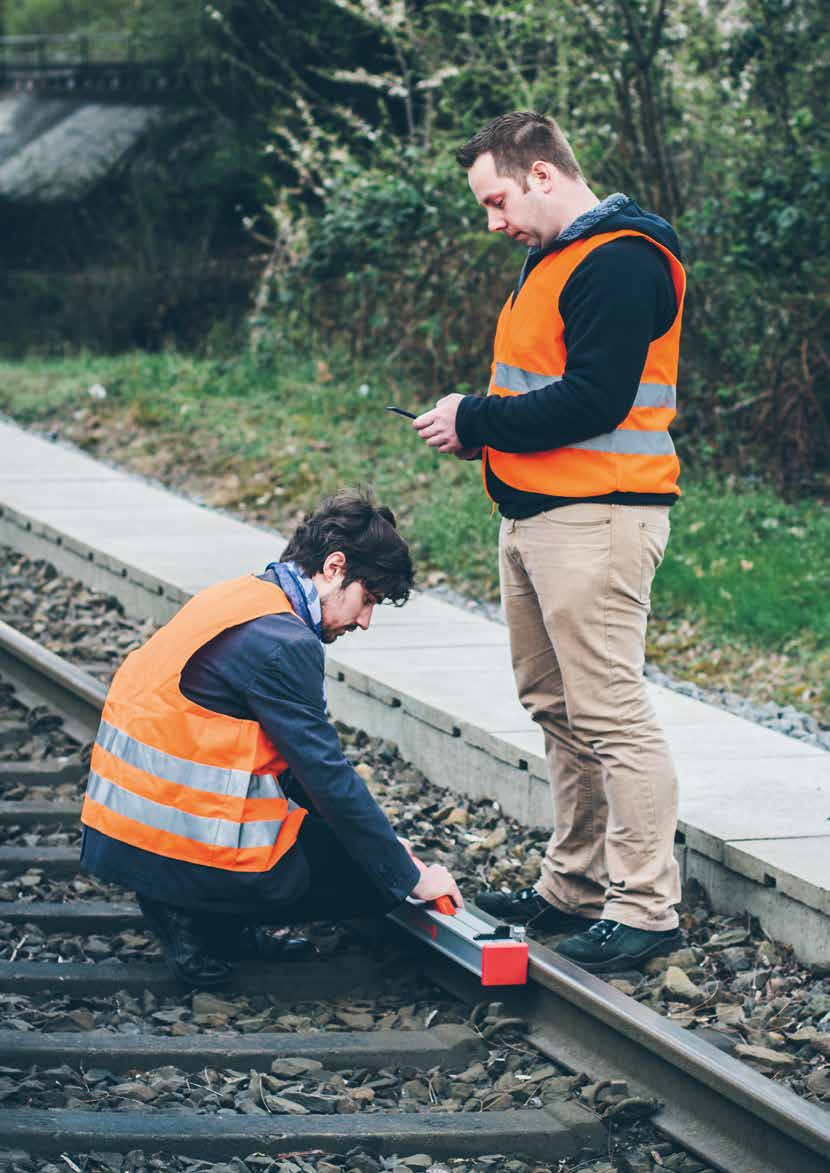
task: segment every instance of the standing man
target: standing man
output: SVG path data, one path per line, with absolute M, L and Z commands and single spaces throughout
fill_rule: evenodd
M 377 506 L 368 494 L 343 489 L 306 517 L 277 561 L 260 576 L 248 575 L 202 590 L 120 667 L 110 687 L 95 744 L 83 810 L 82 866 L 99 877 L 134 889 L 146 919 L 159 937 L 174 974 L 192 985 L 210 986 L 227 979 L 233 958 L 290 958 L 305 941 L 272 937 L 261 926 L 384 914 L 410 895 L 429 901 L 446 894 L 464 906 L 453 877 L 442 865 L 425 866 L 413 858 L 341 750 L 337 733 L 326 715 L 323 647 L 347 631 L 369 628 L 374 606 L 385 599 L 401 606 L 408 597 L 414 576 L 409 551 L 388 508 Z
M 647 697 L 643 676 L 645 635 L 652 580 L 668 541 L 670 507 L 677 498 L 679 465 L 667 427 L 673 418 L 685 280 L 677 237 L 669 224 L 619 193 L 600 201 L 588 186 L 565 136 L 553 119 L 534 113 L 510 113 L 494 120 L 460 149 L 457 156 L 492 231 L 504 233 L 529 249 L 519 278 L 499 317 L 488 397 L 448 395 L 413 422 L 428 445 L 469 460 L 481 454 L 484 486 L 502 514 L 499 549 L 501 588 L 520 700 L 543 731 L 556 816 L 538 885 L 512 893 L 483 892 L 477 903 L 493 914 L 570 935 L 558 952 L 594 972 L 634 966 L 678 946 L 679 870 L 673 855 L 677 802 L 676 774 L 665 739 Z

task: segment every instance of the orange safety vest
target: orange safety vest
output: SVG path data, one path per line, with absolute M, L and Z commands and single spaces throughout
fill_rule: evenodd
M 110 837 L 161 856 L 232 871 L 259 872 L 269 870 L 294 844 L 307 810 L 286 799 L 277 779 L 287 765 L 258 722 L 212 712 L 187 699 L 180 690 L 180 675 L 192 655 L 226 629 L 269 614 L 293 612 L 285 593 L 276 586 L 249 575 L 212 586 L 196 595 L 143 646 L 129 655 L 112 680 L 93 750 L 88 784 L 81 815 L 82 823 Z
M 531 272 L 515 300 L 508 297 L 497 324 L 489 394 L 507 397 L 524 394 L 562 379 L 566 368 L 567 352 L 559 303 L 563 289 L 576 268 L 595 248 L 623 236 L 642 236 L 663 252 L 669 262 L 677 299 L 677 313 L 669 330 L 650 345 L 632 410 L 614 431 L 554 449 L 527 453 L 507 453 L 485 446 L 482 467 L 486 487 L 486 464 L 501 481 L 521 491 L 564 497 L 592 497 L 618 492 L 678 495 L 679 464 L 668 428 L 676 413 L 676 387 L 685 279 L 683 266 L 669 250 L 642 232 L 622 229 L 579 240 L 543 258 Z

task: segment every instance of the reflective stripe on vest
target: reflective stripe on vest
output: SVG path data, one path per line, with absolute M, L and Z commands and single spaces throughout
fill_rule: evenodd
M 674 455 L 675 449 L 672 440 L 668 432 L 650 432 L 633 429 L 616 429 L 615 431 L 570 444 L 566 447 L 605 453 L 624 455 Z
M 685 284 L 684 268 L 670 250 L 636 230 L 621 230 L 579 240 L 541 259 L 530 273 L 517 295 L 506 300 L 497 326 L 489 394 L 503 397 L 520 396 L 559 383 L 567 371 L 566 328 L 559 309 L 560 296 L 574 271 L 594 249 L 623 236 L 643 237 L 666 256 L 677 298 L 677 312 L 669 329 L 649 346 L 635 398 L 626 417 L 614 431 L 551 449 L 519 453 L 503 452 L 488 446 L 483 449 L 482 471 L 486 489 L 488 467 L 503 484 L 524 492 L 574 498 L 602 496 L 617 492 L 643 494 L 677 494 L 678 459 L 668 429 L 676 411 L 676 381 Z
M 556 384 L 562 380 L 562 376 L 544 375 L 504 363 L 497 363 L 490 387 L 523 394 Z M 654 383 L 640 383 L 632 407 L 665 407 L 676 408 L 676 389 L 674 385 Z
M 91 800 L 100 804 L 119 815 L 159 831 L 164 831 L 206 845 L 239 848 L 255 848 L 268 847 L 276 843 L 284 820 L 259 820 L 241 823 L 192 814 L 152 800 L 120 787 L 91 770 L 87 787 L 87 794 Z M 286 803 L 286 811 L 291 804 Z
M 249 772 L 210 766 L 175 756 L 141 742 L 102 720 L 99 727 L 96 743 L 115 757 L 140 770 L 169 782 L 217 794 L 237 796 L 241 798 L 251 797 L 251 787 L 252 777 Z M 262 776 L 262 788 L 258 793 L 257 797 L 282 797 L 282 791 L 273 779 L 273 786 L 269 791 L 265 781 L 273 776 Z
M 211 711 L 189 700 L 178 687 L 181 675 L 191 656 L 225 630 L 266 615 L 287 613 L 297 620 L 284 593 L 276 585 L 246 576 L 201 591 L 143 646 L 128 656 L 111 683 L 95 744 L 81 821 L 111 838 L 156 854 L 209 867 L 248 872 L 269 871 L 296 841 L 306 810 L 287 799 L 276 777 L 288 767 L 258 722 Z
M 496 387 L 520 394 L 524 394 L 532 391 L 539 390 L 561 380 L 561 376 L 546 375 L 528 371 L 502 362 L 497 362 L 491 384 L 491 389 Z

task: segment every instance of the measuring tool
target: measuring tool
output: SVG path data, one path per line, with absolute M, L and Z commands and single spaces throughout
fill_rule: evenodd
M 390 919 L 411 934 L 437 949 L 479 977 L 483 986 L 525 985 L 527 981 L 528 950 L 524 927 L 501 925 L 493 926 L 466 909 L 456 908 L 450 897 L 443 897 L 429 905 L 409 899 L 388 915 Z

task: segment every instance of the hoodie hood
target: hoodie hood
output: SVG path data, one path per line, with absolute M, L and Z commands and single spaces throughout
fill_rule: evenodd
M 645 211 L 634 201 L 622 193 L 615 193 L 601 201 L 598 205 L 574 219 L 540 255 L 545 255 L 563 248 L 577 240 L 608 232 L 627 230 L 633 230 L 641 233 L 667 248 L 678 260 L 682 260 L 679 242 L 672 226 L 657 214 Z

